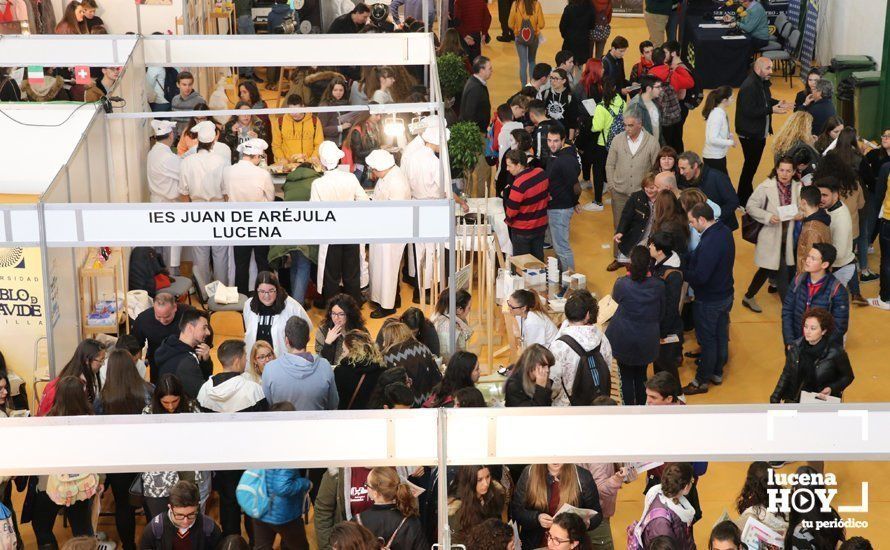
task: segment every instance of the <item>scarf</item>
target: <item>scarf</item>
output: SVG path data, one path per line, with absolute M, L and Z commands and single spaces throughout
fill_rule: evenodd
M 827 338 L 823 337 L 820 341 L 812 345 L 804 339 L 801 343 L 800 348 L 798 370 L 798 387 L 803 390 L 810 389 L 818 392 L 824 388 L 815 389 L 811 387 L 816 381 L 815 364 L 825 353 L 827 346 Z
M 695 510 L 689 502 L 686 497 L 680 496 L 676 504 L 671 498 L 666 497 L 663 493 L 661 484 L 653 486 L 646 494 L 643 513 L 641 517 L 641 521 L 645 518 L 652 503 L 658 498 L 663 505 L 677 515 L 682 522 L 688 526 L 691 525 L 695 514 Z

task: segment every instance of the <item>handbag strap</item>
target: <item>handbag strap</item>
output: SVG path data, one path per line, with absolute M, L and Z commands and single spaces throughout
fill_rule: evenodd
M 386 548 L 392 548 L 392 544 L 395 538 L 402 527 L 407 520 L 407 517 L 403 517 L 402 521 L 400 523 L 395 530 L 388 541 L 387 540 Z
M 348 404 L 347 409 L 352 409 L 352 406 L 366 377 L 366 374 L 363 374 L 360 379 Z

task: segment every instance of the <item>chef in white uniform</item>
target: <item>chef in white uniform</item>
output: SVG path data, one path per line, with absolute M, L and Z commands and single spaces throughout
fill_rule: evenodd
M 151 125 L 154 135 L 154 143 L 147 156 L 147 177 L 150 194 L 150 203 L 170 203 L 179 201 L 180 158 L 172 149 L 175 139 L 176 122 L 165 120 L 152 120 Z M 163 255 L 165 263 L 170 269 L 173 275 L 178 275 L 181 261 L 181 246 L 163 248 Z
M 196 153 L 181 160 L 179 192 L 181 202 L 223 202 L 227 200 L 227 193 L 224 186 L 223 172 L 228 163 L 220 156 L 211 152 L 217 136 L 216 126 L 210 121 L 202 121 L 194 126 L 192 130 L 197 133 L 199 143 Z M 228 286 L 229 247 L 224 245 L 192 247 L 195 276 L 202 290 L 207 283 L 217 280 Z M 212 253 L 213 266 L 212 273 L 210 267 Z
M 381 318 L 394 314 L 396 310 L 396 302 L 399 289 L 399 278 L 401 261 L 406 243 L 372 243 L 370 247 L 370 281 L 371 301 L 379 305 L 378 309 L 371 313 L 371 318 Z M 411 188 L 400 167 L 395 165 L 393 154 L 381 149 L 370 152 L 366 159 L 366 163 L 372 171 L 372 176 L 376 181 L 372 201 L 411 200 Z
M 243 203 L 266 202 L 274 202 L 274 185 L 270 173 L 258 166 L 264 153 L 268 148 L 268 143 L 261 139 L 254 138 L 240 144 L 237 148 L 242 158 L 236 164 L 225 168 L 223 172 L 224 188 L 227 192 L 229 202 Z M 269 271 L 268 255 L 269 245 L 233 246 L 233 252 L 235 267 L 234 280 L 239 292 L 248 296 L 250 278 L 251 256 L 256 260 L 256 272 Z
M 317 280 L 321 286 L 321 292 L 325 303 L 339 292 L 341 280 L 345 292 L 354 298 L 360 306 L 363 301 L 361 290 L 360 244 L 319 245 L 318 271 Z M 319 159 L 324 169 L 324 174 L 312 182 L 310 194 L 310 202 L 353 201 L 369 201 L 368 197 L 355 175 L 350 172 L 337 169 L 344 154 L 332 141 L 324 141 L 319 147 Z
M 216 136 L 216 140 L 211 149 L 212 153 L 220 156 L 225 162 L 228 167 L 232 164 L 232 152 L 230 147 L 226 144 L 219 141 L 220 133 L 219 127 L 216 126 L 217 135 Z M 194 146 L 187 150 L 183 157 L 184 158 L 197 152 L 197 146 Z

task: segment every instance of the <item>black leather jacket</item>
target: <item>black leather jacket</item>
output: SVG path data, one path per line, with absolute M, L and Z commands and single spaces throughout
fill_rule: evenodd
M 848 356 L 840 344 L 831 341 L 820 358 L 816 360 L 810 379 L 802 379 L 799 368 L 801 348 L 805 341 L 801 338 L 794 341 L 786 356 L 786 362 L 770 400 L 771 403 L 777 403 L 783 400 L 787 402 L 799 402 L 802 391 L 819 392 L 828 386 L 831 390 L 831 395 L 835 397 L 841 397 L 843 390 L 853 382 L 854 376 Z

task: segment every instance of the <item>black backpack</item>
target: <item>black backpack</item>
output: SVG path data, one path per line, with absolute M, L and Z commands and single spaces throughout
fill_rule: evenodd
M 174 68 L 170 67 L 165 67 L 165 79 L 163 88 L 164 98 L 171 103 L 174 97 L 180 93 L 177 84 L 177 80 L 179 72 Z
M 600 345 L 587 352 L 572 336 L 564 335 L 557 339 L 570 347 L 579 357 L 571 393 L 566 388 L 563 382 L 562 386 L 572 406 L 590 406 L 595 398 L 602 395 L 611 396 L 611 375 L 609 366 L 600 352 Z

